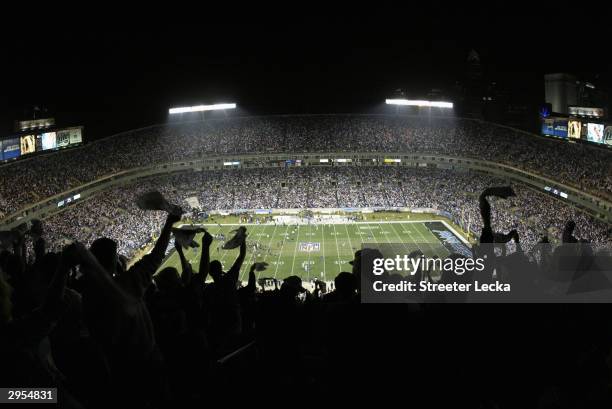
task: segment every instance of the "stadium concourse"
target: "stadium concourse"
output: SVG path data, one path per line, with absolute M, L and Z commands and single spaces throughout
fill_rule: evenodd
M 257 266 L 246 253 L 253 242 L 248 225 L 234 241 L 236 258 L 223 267 L 214 249 L 219 243 L 209 232 L 199 236 L 198 268 L 182 257 L 179 268 L 161 268 L 170 246 L 172 228 L 184 218 L 197 217 L 198 210 L 239 209 L 377 207 L 435 208 L 470 227 L 480 242 L 471 255 L 484 252 L 493 266 L 478 273 L 482 285 L 503 282 L 547 294 L 568 274 L 583 277 L 610 244 L 610 227 L 556 199 L 502 179 L 475 173 L 402 167 L 342 167 L 217 170 L 153 177 L 105 190 L 42 221 L 3 233 L 0 257 L 0 385 L 59 388 L 60 408 L 128 408 L 205 407 L 214 396 L 232 403 L 243 390 L 250 400 L 256 394 L 271 400 L 286 392 L 294 400 L 311 394 L 316 405 L 319 391 L 329 389 L 359 397 L 358 385 L 396 380 L 401 389 L 389 391 L 395 396 L 410 390 L 465 397 L 471 407 L 511 407 L 518 386 L 530 407 L 571 390 L 570 407 L 588 407 L 585 400 L 605 402 L 609 377 L 604 363 L 611 350 L 609 314 L 552 305 L 547 309 L 512 310 L 510 314 L 487 305 L 490 316 L 460 308 L 444 309 L 426 303 L 428 294 L 417 303 L 398 306 L 402 319 L 392 324 L 409 328 L 411 339 L 377 338 L 388 317 L 381 308 L 367 330 L 363 315 L 361 277 L 371 277 L 360 262 L 374 255 L 371 248 L 355 254 L 350 268 L 333 277 L 333 291 L 306 291 L 299 276 L 285 277 L 279 288 L 265 290 L 254 283 Z M 244 118 L 153 127 L 93 143 L 80 148 L 10 164 L 0 168 L 0 206 L 6 215 L 28 204 L 111 173 L 152 163 L 198 157 L 211 153 L 327 151 L 411 151 L 483 158 L 535 171 L 602 196 L 609 195 L 611 183 L 610 152 L 543 140 L 485 123 L 464 120 L 335 115 L 311 117 Z M 182 206 L 182 212 L 141 210 L 135 203 L 139 194 L 159 190 L 169 202 Z M 401 374 L 363 371 L 364 362 L 390 360 L 406 368 Z M 523 354 L 501 353 L 499 339 L 529 346 Z M 126 261 L 154 237 L 151 251 L 129 268 Z M 564 272 L 557 268 L 568 254 L 581 262 Z M 488 333 L 474 344 L 464 335 L 485 329 Z M 496 254 L 489 245 L 508 243 L 506 252 Z M 248 275 L 247 286 L 237 283 L 243 265 Z M 434 280 L 430 271 L 421 271 L 413 279 Z M 527 320 L 537 323 L 526 339 L 524 327 Z M 468 397 L 459 393 L 477 388 L 479 393 Z M 394 274 L 384 274 L 389 280 L 405 280 Z M 494 328 L 491 317 L 505 325 Z M 548 364 L 533 367 L 534 359 Z M 451 367 L 461 368 L 461 372 L 446 372 Z M 453 302 L 443 296 L 434 302 Z M 534 274 L 521 275 L 526 267 Z M 456 260 L 467 256 L 454 252 Z

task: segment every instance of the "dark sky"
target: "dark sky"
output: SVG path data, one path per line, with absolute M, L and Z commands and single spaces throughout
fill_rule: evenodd
M 246 13 L 236 16 L 235 11 L 210 11 L 168 6 L 168 14 L 120 18 L 117 12 L 101 13 L 91 9 L 87 14 L 68 18 L 40 15 L 26 25 L 2 26 L 2 91 L 0 95 L 0 129 L 8 133 L 14 119 L 23 117 L 24 108 L 36 104 L 48 107 L 61 125 L 85 124 L 89 136 L 94 137 L 142 125 L 165 121 L 169 106 L 234 101 L 240 105 L 242 113 L 323 112 L 366 112 L 379 104 L 397 87 L 405 88 L 410 95 L 419 96 L 431 88 L 446 88 L 462 76 L 467 53 L 474 47 L 480 54 L 486 70 L 491 76 L 505 82 L 526 98 L 541 99 L 543 92 L 542 74 L 548 71 L 568 71 L 589 77 L 599 74 L 601 86 L 610 87 L 610 36 L 605 34 L 606 23 L 596 15 L 582 21 L 569 19 L 566 11 L 535 11 L 513 14 L 496 9 L 465 12 L 444 10 L 440 7 L 425 11 L 387 10 L 369 11 L 356 6 L 355 14 L 305 11 L 296 8 L 267 13 Z M 566 28 L 570 21 L 577 22 L 571 32 Z

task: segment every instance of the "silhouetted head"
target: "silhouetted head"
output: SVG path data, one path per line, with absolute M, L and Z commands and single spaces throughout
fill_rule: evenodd
M 348 272 L 342 272 L 335 277 L 334 282 L 335 288 L 338 293 L 345 295 L 353 294 L 355 289 L 356 283 L 353 274 Z
M 223 273 L 222 266 L 221 262 L 217 260 L 214 260 L 210 262 L 210 272 L 209 272 L 212 278 L 216 281 L 220 278 Z
M 360 267 L 361 255 L 362 250 L 357 250 L 354 255 L 354 259 L 348 262 L 352 265 L 352 273 L 355 274 L 359 274 L 361 266 Z
M 302 280 L 296 275 L 285 278 L 281 286 L 281 291 L 293 297 L 297 296 L 300 292 L 306 292 L 302 285 Z
M 157 274 L 154 277 L 155 282 L 160 291 L 165 292 L 171 292 L 181 287 L 181 282 L 179 274 L 176 268 L 172 267 L 168 267 L 163 269 Z
M 102 267 L 111 275 L 115 275 L 117 271 L 118 256 L 117 253 L 117 243 L 113 240 L 106 237 L 103 237 L 95 240 L 92 244 L 90 249 L 92 253 L 96 258 Z

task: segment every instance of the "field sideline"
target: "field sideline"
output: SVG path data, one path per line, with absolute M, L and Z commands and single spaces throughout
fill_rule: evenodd
M 465 242 L 456 230 L 440 219 L 423 220 L 388 221 L 380 220 L 339 224 L 310 224 L 298 225 L 266 224 L 240 224 L 247 227 L 247 255 L 240 273 L 240 280 L 244 282 L 248 279 L 248 270 L 253 263 L 264 261 L 269 264 L 267 270 L 257 273 L 257 279 L 266 278 L 282 279 L 292 275 L 298 275 L 305 281 L 317 279 L 324 281 L 332 281 L 337 274 L 343 271 L 351 271 L 352 267 L 349 263 L 354 257 L 354 253 L 367 243 L 390 244 L 403 254 L 419 249 L 427 256 L 435 256 L 444 257 L 450 253 L 440 240 L 430 229 L 431 223 L 436 223 L 453 236 Z M 231 231 L 238 227 L 236 223 L 222 223 L 202 223 L 215 238 L 210 248 L 212 260 L 220 260 L 227 271 L 238 255 L 238 250 L 225 250 L 221 248 L 223 241 L 215 239 L 222 233 L 227 240 L 232 237 Z M 200 248 L 184 250 L 195 271 L 199 269 Z M 180 261 L 177 253 L 173 250 L 161 268 L 172 266 L 180 272 Z M 197 235 L 196 240 L 201 245 L 201 235 Z

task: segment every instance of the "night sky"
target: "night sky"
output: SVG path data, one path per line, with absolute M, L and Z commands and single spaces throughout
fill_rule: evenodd
M 54 114 L 59 125 L 86 125 L 87 137 L 94 138 L 134 127 L 166 121 L 168 107 L 204 103 L 237 102 L 243 114 L 341 112 L 368 112 L 377 107 L 398 87 L 406 89 L 409 96 L 419 97 L 432 88 L 448 88 L 463 77 L 467 53 L 473 48 L 479 52 L 487 75 L 506 84 L 524 99 L 543 103 L 543 73 L 555 71 L 568 71 L 598 81 L 598 85 L 610 90 L 610 35 L 606 33 L 606 22 L 596 14 L 581 20 L 578 13 L 570 18 L 565 10 L 510 14 L 499 9 L 465 12 L 444 10 L 441 2 L 439 7 L 425 11 L 386 10 L 321 14 L 296 8 L 275 13 L 245 13 L 238 17 L 231 11 L 191 11 L 187 8 L 169 10 L 165 15 L 117 18 L 118 13 L 99 13 L 90 10 L 87 14 L 68 18 L 39 16 L 27 23 L 2 27 L 3 72 L 0 99 L 0 128 L 5 135 L 29 105 L 45 106 Z

